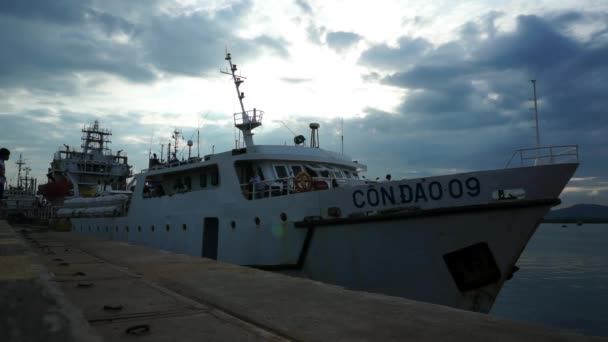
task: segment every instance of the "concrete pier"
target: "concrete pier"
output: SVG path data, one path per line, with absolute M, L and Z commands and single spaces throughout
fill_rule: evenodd
M 504 320 L 491 316 L 393 297 L 353 291 L 312 281 L 129 244 L 81 236 L 75 233 L 48 232 L 34 227 L 12 227 L 0 220 L 0 301 L 0 341 L 133 341 L 183 341 L 195 340 L 234 341 L 260 340 L 343 341 L 608 341 L 604 338 L 579 335 L 574 333 Z

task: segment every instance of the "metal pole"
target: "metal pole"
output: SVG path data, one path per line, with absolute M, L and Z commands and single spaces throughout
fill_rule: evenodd
M 533 94 L 534 108 L 535 114 L 536 134 L 536 138 L 537 148 L 540 148 L 540 137 L 538 119 L 537 99 L 536 92 L 536 80 L 531 80 L 533 87 Z
M 341 118 L 341 151 L 343 155 L 344 153 L 344 139 L 343 122 L 343 118 Z

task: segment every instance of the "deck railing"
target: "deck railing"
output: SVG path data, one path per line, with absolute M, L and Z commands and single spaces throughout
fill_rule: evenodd
M 257 199 L 281 196 L 297 193 L 295 185 L 295 177 L 286 177 L 283 178 L 257 182 L 241 184 L 241 189 L 244 196 L 248 199 Z M 353 180 L 346 178 L 316 177 L 312 177 L 312 186 L 310 191 L 319 191 L 348 185 Z
M 555 146 L 552 146 L 522 149 L 516 150 L 504 168 L 523 166 L 530 166 L 545 165 L 567 163 L 578 163 L 579 161 L 578 145 L 559 145 Z

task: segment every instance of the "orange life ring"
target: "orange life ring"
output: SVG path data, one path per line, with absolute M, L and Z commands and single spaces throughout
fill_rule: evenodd
M 309 174 L 304 171 L 301 171 L 296 175 L 294 180 L 295 186 L 295 191 L 298 192 L 306 192 L 311 190 L 312 188 L 312 178 Z

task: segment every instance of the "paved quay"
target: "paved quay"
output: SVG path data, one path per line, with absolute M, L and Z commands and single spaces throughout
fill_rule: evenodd
M 393 297 L 353 291 L 317 282 L 144 247 L 68 233 L 52 232 L 29 226 L 12 227 L 0 220 L 0 299 L 4 305 L 0 309 L 0 341 L 220 341 L 439 341 L 608 341 L 608 338 L 593 337 L 495 318 L 491 316 Z

